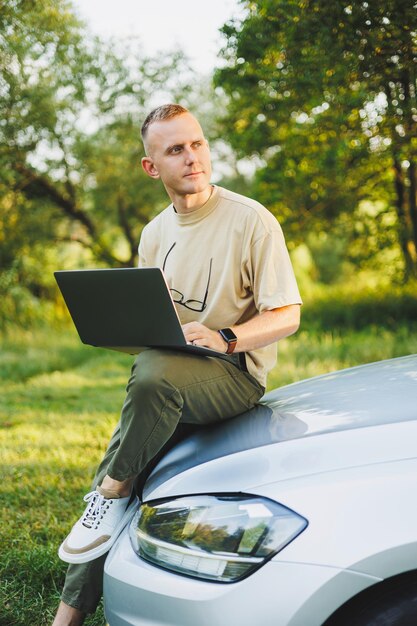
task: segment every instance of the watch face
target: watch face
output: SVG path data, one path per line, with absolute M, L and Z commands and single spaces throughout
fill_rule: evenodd
M 222 329 L 220 332 L 224 339 L 229 342 L 230 341 L 236 340 L 236 336 L 230 328 L 224 328 L 226 329 Z

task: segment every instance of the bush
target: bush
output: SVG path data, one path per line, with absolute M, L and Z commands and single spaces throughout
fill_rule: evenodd
M 394 330 L 400 325 L 417 326 L 417 285 L 414 283 L 402 288 L 397 287 L 387 288 L 372 288 L 368 287 L 355 290 L 350 286 L 346 288 L 329 288 L 320 295 L 306 301 L 303 310 L 303 328 L 319 328 L 323 330 L 331 330 L 345 328 L 360 330 L 366 327 L 375 326 Z
M 28 276 L 22 268 L 22 263 L 20 262 L 0 273 L 0 298 L 1 302 L 0 313 L 0 332 L 4 333 L 17 327 L 28 329 L 43 323 L 49 325 L 56 319 L 55 304 L 51 298 L 53 292 L 51 288 L 46 289 L 46 286 L 42 286 L 45 293 L 36 294 L 28 286 Z M 39 268 L 38 273 L 42 273 Z M 40 285 L 37 289 L 41 290 Z

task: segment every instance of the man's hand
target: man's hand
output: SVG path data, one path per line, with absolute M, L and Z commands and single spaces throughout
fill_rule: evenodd
M 202 324 L 195 322 L 190 322 L 182 326 L 183 331 L 187 342 L 192 343 L 197 346 L 202 346 L 210 348 L 219 352 L 225 353 L 227 349 L 227 343 L 221 336 L 218 331 L 211 330 Z
M 264 311 L 244 323 L 230 327 L 237 337 L 235 352 L 248 352 L 271 344 L 292 334 L 297 331 L 300 321 L 300 305 L 296 304 Z M 191 322 L 182 326 L 187 342 L 200 346 L 208 347 L 220 352 L 226 353 L 227 343 L 221 336 L 218 331 L 211 330 L 198 322 Z

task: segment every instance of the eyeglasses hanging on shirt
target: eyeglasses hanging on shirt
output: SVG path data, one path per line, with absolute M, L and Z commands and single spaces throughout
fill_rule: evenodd
M 174 288 L 169 288 L 172 295 L 174 302 L 183 306 L 188 309 L 196 312 L 200 312 L 204 311 L 207 305 L 207 298 L 208 294 L 211 275 L 212 265 L 212 258 L 210 258 L 208 275 L 207 284 L 203 301 L 198 300 L 194 299 L 185 299 L 185 296 L 181 292 Z M 165 271 L 166 263 L 169 255 L 177 243 L 175 241 L 168 251 L 164 259 L 162 270 Z

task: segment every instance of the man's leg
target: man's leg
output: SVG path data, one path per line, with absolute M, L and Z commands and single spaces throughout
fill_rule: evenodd
M 168 351 L 148 350 L 140 354 L 133 368 L 119 425 L 114 434 L 94 480 L 94 485 L 100 484 L 107 473 L 119 480 L 132 476 L 132 472 L 143 476 L 149 473 L 140 470 L 150 464 L 179 439 L 171 433 L 179 433 L 190 424 L 202 425 L 231 417 L 244 411 L 254 405 L 264 390 L 248 375 L 231 362 L 218 359 L 201 357 Z M 70 566 L 62 597 L 64 604 L 85 612 L 94 612 L 101 595 L 105 556 L 88 563 Z M 180 418 L 186 423 L 178 425 Z
M 84 622 L 86 617 L 85 613 L 68 605 L 61 601 L 58 608 L 53 621 L 52 626 L 81 626 Z
M 108 464 L 107 475 L 118 481 L 123 481 L 139 474 L 159 451 L 162 446 L 173 434 L 179 422 L 203 425 L 227 419 L 248 410 L 259 400 L 264 390 L 256 380 L 230 360 L 199 356 L 178 351 L 152 349 L 142 352 L 136 360 L 128 386 L 120 423 L 120 444 Z
M 87 563 L 69 565 L 61 598 L 61 602 L 52 626 L 81 626 L 87 613 L 94 613 L 102 597 L 104 564 L 107 554 Z M 179 424 L 174 434 L 144 470 L 135 478 L 135 493 L 140 499 L 144 484 L 148 476 L 159 461 L 168 451 L 173 446 L 196 430 L 198 426 L 187 424 Z M 120 428 L 119 423 L 113 434 L 106 452 L 93 480 L 92 489 L 103 479 L 109 463 L 119 443 L 119 432 Z
M 80 626 L 84 621 L 86 614 L 95 612 L 102 594 L 102 584 L 104 564 L 106 555 L 89 562 L 76 565 L 69 565 L 59 607 L 52 626 Z M 105 475 L 107 466 L 119 445 L 119 424 L 112 436 L 105 454 L 93 480 L 92 489 L 98 484 Z

